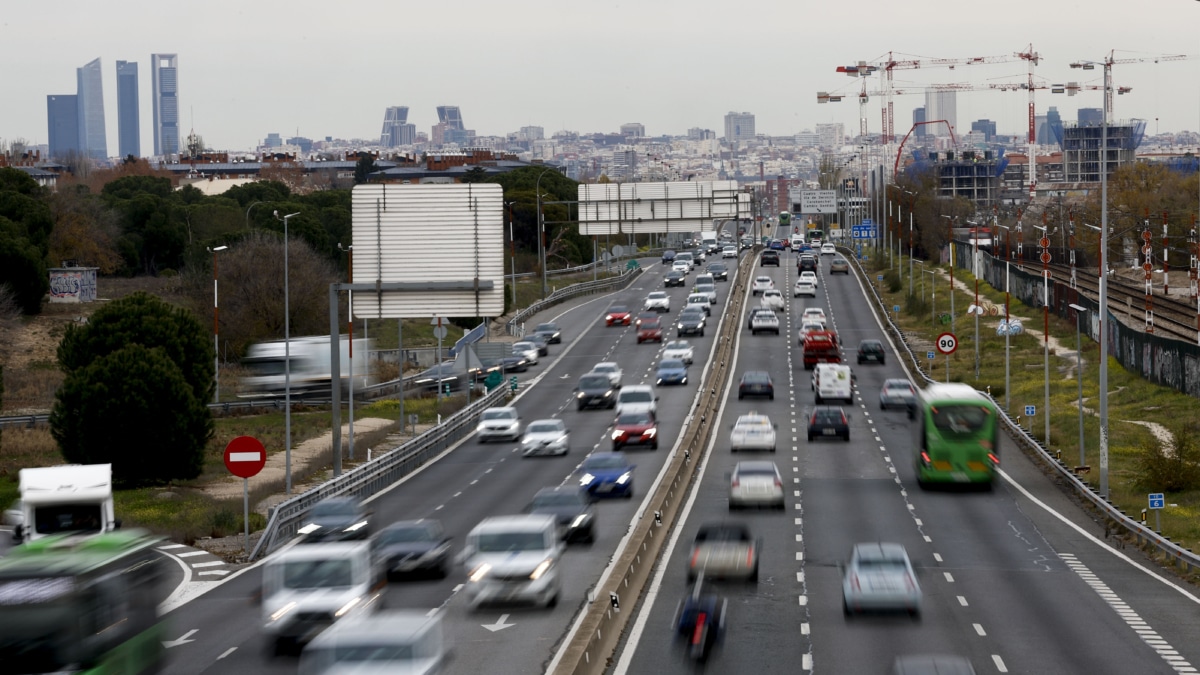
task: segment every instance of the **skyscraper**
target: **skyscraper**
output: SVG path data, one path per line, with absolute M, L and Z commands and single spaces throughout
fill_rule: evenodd
M 48 140 L 50 158 L 57 160 L 65 159 L 69 153 L 80 152 L 79 133 L 78 97 L 74 95 L 48 95 L 47 100 Z
M 725 125 L 725 140 L 730 143 L 741 141 L 747 141 L 752 140 L 756 137 L 755 126 L 755 116 L 748 112 L 737 113 L 731 111 L 724 117 Z
M 100 58 L 97 58 L 77 69 L 77 88 L 79 144 L 81 151 L 95 159 L 108 159 Z
M 922 107 L 918 107 L 913 110 L 913 125 L 915 129 L 914 133 L 917 138 L 922 139 L 926 136 L 926 125 L 921 124 L 919 127 L 917 125 L 926 121 L 926 108 Z
M 118 60 L 116 63 L 117 79 L 119 148 L 119 155 L 123 158 L 129 156 L 140 157 L 140 123 L 138 97 L 138 72 L 137 63 Z
M 177 93 L 177 54 L 151 54 L 151 63 L 153 98 L 154 152 L 156 156 L 176 155 L 179 151 L 179 115 Z
M 456 130 L 461 131 L 465 129 L 461 115 L 460 110 L 458 106 L 437 106 L 437 112 L 440 124 L 445 124 L 448 130 Z
M 983 133 L 986 141 L 990 142 L 996 137 L 996 122 L 986 119 L 981 119 L 972 123 L 971 131 L 977 131 Z
M 407 123 L 408 106 L 396 106 L 386 108 L 381 137 L 380 146 L 391 148 L 408 145 L 412 145 L 415 141 L 415 125 Z
M 931 124 L 926 126 L 929 130 L 928 135 L 939 137 L 947 137 L 951 135 L 951 129 L 958 134 L 958 128 L 956 116 L 956 91 L 928 90 L 926 94 L 926 121 L 934 121 L 943 120 L 948 123 L 950 128 L 945 124 Z

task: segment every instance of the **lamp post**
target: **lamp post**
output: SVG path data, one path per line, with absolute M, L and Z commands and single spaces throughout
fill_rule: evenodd
M 229 249 L 224 245 L 208 249 L 213 255 L 214 308 L 214 321 L 213 325 L 214 333 L 214 378 L 215 386 L 213 402 L 215 403 L 219 402 L 219 345 L 218 298 L 218 266 L 217 253 Z
M 931 275 L 931 296 L 930 300 L 931 310 L 931 324 L 936 331 L 935 307 L 936 303 L 936 270 L 923 270 L 923 272 Z
M 979 380 L 980 362 L 979 329 L 980 316 L 982 313 L 982 308 L 979 303 L 979 271 L 978 266 L 979 262 L 978 241 L 979 234 L 977 224 L 973 224 L 974 234 L 972 238 L 974 244 L 973 249 L 972 270 L 975 278 L 974 301 L 969 309 L 969 313 L 973 314 L 975 319 L 975 336 L 974 340 L 975 354 L 975 379 Z
M 1010 337 L 1012 332 L 1009 312 L 1010 292 L 1011 245 L 1011 227 L 1003 225 L 999 225 L 1006 231 L 1005 259 L 1006 263 L 1005 284 L 1005 357 L 1005 410 L 1010 412 Z
M 539 255 L 542 271 L 542 299 L 544 300 L 547 294 L 548 284 L 547 285 L 546 256 L 546 247 L 543 216 L 540 195 L 540 180 L 547 172 L 552 170 L 554 167 L 546 167 L 539 174 L 535 183 L 536 213 L 537 227 L 539 246 Z
M 354 383 L 353 360 L 353 329 L 354 325 L 353 312 L 352 290 L 348 290 L 348 374 L 348 456 L 351 461 L 355 459 L 354 448 Z M 344 248 L 340 242 L 337 244 L 339 251 L 347 253 L 348 257 L 348 267 L 347 282 L 353 284 L 352 262 L 353 258 L 353 244 Z M 331 386 L 340 386 L 339 383 L 331 383 Z M 340 448 L 336 448 L 335 452 L 340 454 Z
M 1050 260 L 1049 247 L 1049 233 L 1046 227 L 1034 225 L 1043 234 L 1038 245 L 1043 249 L 1040 258 L 1043 264 L 1043 302 L 1044 324 L 1044 371 L 1045 441 L 1047 449 L 1049 449 L 1050 437 L 1050 401 L 1048 335 L 1049 311 L 1048 300 L 1049 274 L 1048 265 Z
M 947 231 L 948 235 L 947 245 L 949 264 L 949 280 L 950 288 L 949 292 L 950 300 L 951 333 L 957 336 L 956 329 L 956 322 L 954 302 L 954 277 L 953 272 L 955 264 L 953 245 L 953 229 L 954 217 L 943 215 L 942 217 L 948 219 L 948 227 Z
M 285 349 L 285 491 L 288 496 L 292 491 L 291 460 L 290 387 L 290 316 L 288 274 L 288 220 L 293 217 L 299 215 L 299 212 L 280 216 L 278 211 L 274 211 L 274 217 L 282 222 L 284 226 L 284 300 L 285 308 L 284 317 Z
M 1081 319 L 1087 308 L 1072 303 L 1068 306 L 1076 312 L 1077 324 L 1077 364 L 1078 398 L 1077 404 L 1078 410 L 1080 468 L 1086 465 L 1085 456 L 1084 422 L 1083 415 L 1082 392 L 1082 370 L 1081 347 L 1081 329 L 1080 325 Z
M 245 218 L 246 225 L 246 229 L 249 229 L 249 216 L 251 211 L 254 206 L 259 205 L 265 203 L 261 201 L 255 201 L 250 204 L 247 208 Z

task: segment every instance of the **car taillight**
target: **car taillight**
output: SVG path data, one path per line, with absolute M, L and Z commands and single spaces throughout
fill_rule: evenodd
M 740 487 L 740 483 L 739 479 L 735 478 L 734 478 L 731 483 L 731 487 L 736 489 Z
M 755 550 L 753 546 L 748 549 L 747 553 L 746 564 L 748 565 L 752 565 L 754 561 L 755 554 Z
M 781 480 L 777 477 L 774 480 L 774 485 L 779 488 L 782 488 L 782 484 Z
M 999 461 L 998 457 L 994 454 L 992 453 L 988 453 L 988 457 L 991 462 L 996 465 L 999 465 Z
M 844 413 L 842 413 L 841 416 L 841 420 L 842 424 L 848 424 L 847 418 L 846 417 Z
M 927 466 L 931 465 L 931 459 L 925 450 L 920 453 L 921 459 L 923 464 Z
M 850 581 L 852 586 L 855 590 L 860 590 L 860 585 L 858 577 L 856 573 L 852 573 Z

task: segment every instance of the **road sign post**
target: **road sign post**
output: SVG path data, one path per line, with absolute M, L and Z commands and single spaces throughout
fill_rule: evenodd
M 1160 512 L 1165 506 L 1165 497 L 1164 493 L 1148 493 L 1148 508 L 1154 511 L 1156 520 L 1155 531 L 1161 535 L 1161 527 Z
M 249 552 L 248 541 L 249 533 L 248 510 L 248 479 L 258 474 L 266 464 L 266 452 L 264 447 L 258 439 L 250 436 L 240 436 L 235 438 L 228 443 L 224 453 L 224 462 L 227 469 L 234 475 L 243 478 L 244 488 L 244 550 Z
M 509 381 L 510 385 L 510 391 L 514 393 L 518 391 L 518 379 L 516 376 L 512 376 Z
M 957 349 L 957 339 L 954 333 L 946 332 L 939 335 L 936 341 L 937 350 L 946 356 L 946 382 L 950 383 L 950 355 Z

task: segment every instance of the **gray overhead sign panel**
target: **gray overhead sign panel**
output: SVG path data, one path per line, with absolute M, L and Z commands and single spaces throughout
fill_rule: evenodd
M 738 206 L 741 200 L 736 181 L 717 181 L 709 182 L 688 181 L 680 182 L 581 184 L 578 188 L 580 234 L 587 236 L 626 233 L 687 233 L 709 229 L 714 219 L 735 218 L 748 206 Z
M 800 214 L 833 214 L 837 212 L 837 194 L 835 190 L 805 190 L 800 192 Z
M 419 184 L 391 185 L 374 184 L 356 186 L 352 191 L 353 283 L 392 284 L 386 291 L 355 293 L 354 315 L 359 318 L 400 318 L 446 316 L 470 316 L 493 317 L 503 314 L 504 291 L 503 264 L 504 231 L 502 186 L 495 184 Z

